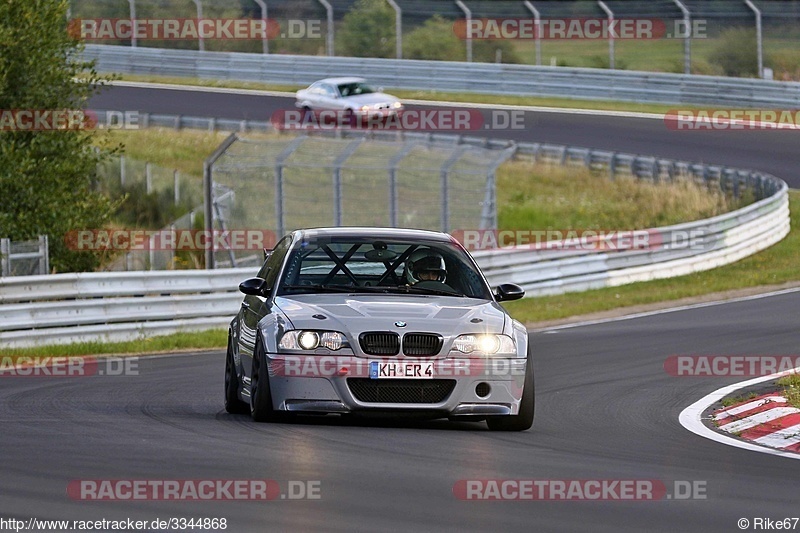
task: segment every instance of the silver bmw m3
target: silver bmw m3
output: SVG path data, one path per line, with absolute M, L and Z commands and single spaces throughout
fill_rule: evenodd
M 243 281 L 239 288 L 245 295 L 241 309 L 230 325 L 225 372 L 225 408 L 232 413 L 250 413 L 255 421 L 275 421 L 296 414 L 373 414 L 485 421 L 492 430 L 523 431 L 531 428 L 534 416 L 533 371 L 526 330 L 498 304 L 523 297 L 525 291 L 513 284 L 500 284 L 493 292 L 473 258 L 453 237 L 444 233 L 416 230 L 353 227 L 298 230 L 282 238 L 270 253 L 256 277 Z

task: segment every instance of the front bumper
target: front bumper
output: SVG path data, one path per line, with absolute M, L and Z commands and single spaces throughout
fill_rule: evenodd
M 369 380 L 369 362 L 380 358 L 335 357 L 325 356 L 267 354 L 273 408 L 280 411 L 319 413 L 349 413 L 366 412 L 435 414 L 439 416 L 478 417 L 518 414 L 527 362 L 521 358 L 496 358 L 486 359 L 448 358 L 434 359 L 434 370 L 432 379 L 413 380 L 401 379 L 389 380 Z M 455 382 L 452 391 L 438 401 L 425 402 L 421 401 L 403 402 L 401 398 L 390 401 L 364 401 L 364 393 L 355 394 L 352 380 L 349 384 L 347 379 L 360 381 L 360 385 L 395 388 L 403 395 L 416 394 L 414 387 L 429 388 L 434 380 L 451 380 Z M 428 359 L 401 358 L 407 362 L 432 360 Z

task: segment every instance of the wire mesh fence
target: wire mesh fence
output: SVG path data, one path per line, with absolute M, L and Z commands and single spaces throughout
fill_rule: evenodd
M 498 166 L 513 155 L 513 146 L 487 147 L 480 143 L 466 143 L 430 135 L 406 135 L 400 140 L 395 134 L 367 136 L 339 131 L 337 136 L 317 135 L 282 136 L 266 140 L 239 136 L 210 166 L 206 178 L 214 183 L 214 194 L 208 206 L 212 215 L 206 231 L 267 231 L 278 238 L 286 232 L 299 228 L 333 226 L 388 226 L 447 231 L 454 228 L 496 229 L 495 172 Z M 245 266 L 241 263 L 261 260 L 252 250 L 213 250 L 206 255 L 209 266 Z

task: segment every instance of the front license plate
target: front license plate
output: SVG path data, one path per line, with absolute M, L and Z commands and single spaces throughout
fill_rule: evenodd
M 392 361 L 388 362 L 370 361 L 370 379 L 433 379 L 433 362 L 410 362 Z

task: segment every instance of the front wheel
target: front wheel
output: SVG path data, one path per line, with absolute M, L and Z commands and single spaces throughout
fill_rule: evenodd
M 249 408 L 246 402 L 241 401 L 239 397 L 239 390 L 240 384 L 234 361 L 231 337 L 229 332 L 228 339 L 228 344 L 226 357 L 224 389 L 225 399 L 224 405 L 227 412 L 234 414 L 243 414 L 249 412 Z
M 518 414 L 492 417 L 487 417 L 487 424 L 490 430 L 497 431 L 525 431 L 532 427 L 534 419 L 534 390 L 533 369 L 531 357 L 528 356 L 522 396 Z
M 257 338 L 253 355 L 253 361 L 251 379 L 251 401 L 250 412 L 254 421 L 259 422 L 270 422 L 274 421 L 278 418 L 278 414 L 273 408 L 272 396 L 269 381 L 269 376 L 266 357 L 261 340 Z

